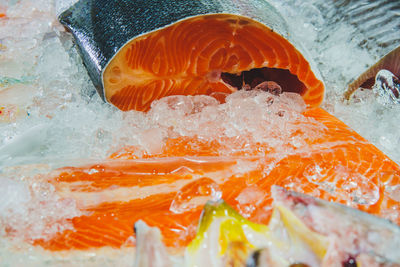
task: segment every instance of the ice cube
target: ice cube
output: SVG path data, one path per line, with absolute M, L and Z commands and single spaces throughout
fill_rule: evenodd
M 383 69 L 377 73 L 375 79 L 375 83 L 373 87 L 373 91 L 379 96 L 378 101 L 384 105 L 400 104 L 400 80 L 394 74 L 387 70 Z
M 237 207 L 241 213 L 245 218 L 250 217 L 253 213 L 260 205 L 269 194 L 255 185 L 251 186 L 249 186 L 243 189 L 238 196 L 234 199 L 238 202 Z
M 218 201 L 222 196 L 222 192 L 218 185 L 215 181 L 211 179 L 206 177 L 202 177 L 191 182 L 183 187 L 178 191 L 171 204 L 170 209 L 174 213 L 178 214 L 195 209 L 201 209 L 205 203 L 209 200 Z
M 24 182 L 12 180 L 12 179 L 1 177 L 0 180 L 0 218 L 8 218 L 11 214 L 16 213 L 21 214 L 21 215 L 26 213 L 26 205 L 31 199 L 31 195 L 28 186 Z

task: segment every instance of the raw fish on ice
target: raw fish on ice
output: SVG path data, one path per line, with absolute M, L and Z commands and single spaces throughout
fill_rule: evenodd
M 321 108 L 293 110 L 285 92 L 279 96 L 260 91 L 241 91 L 228 96 L 225 103 L 217 106 L 238 115 L 244 112 L 244 107 L 236 107 L 234 103 L 248 103 L 248 107 L 254 107 L 261 103 L 253 115 L 255 119 L 249 122 L 249 126 L 257 125 L 265 132 L 260 142 L 249 142 L 254 136 L 245 132 L 229 137 L 229 125 L 221 138 L 207 137 L 207 131 L 200 136 L 195 135 L 169 138 L 159 153 L 141 153 L 136 147 L 126 147 L 112 154 L 108 161 L 77 167 L 62 168 L 51 174 L 47 179 L 63 197 L 74 199 L 84 215 L 71 219 L 74 229 L 61 232 L 49 240 L 37 240 L 33 242 L 51 250 L 87 249 L 108 246 L 117 248 L 123 246 L 133 233 L 132 226 L 138 220 L 159 228 L 166 246 L 178 248 L 186 246 L 193 236 L 202 206 L 209 199 L 223 199 L 252 221 L 259 223 L 267 223 L 271 214 L 269 208 L 271 204 L 270 189 L 275 185 L 348 205 L 399 223 L 399 183 L 400 179 L 399 166 L 368 142 L 337 119 Z M 201 112 L 188 111 L 188 116 L 196 119 Z M 158 104 L 168 103 L 170 97 L 159 100 Z M 172 110 L 179 108 L 179 101 L 177 106 L 173 106 Z M 216 116 L 224 117 L 222 112 Z
M 204 204 L 209 200 L 223 200 L 253 224 L 268 224 L 273 216 L 271 190 L 274 185 L 347 205 L 390 220 L 396 224 L 400 223 L 400 167 L 366 140 L 319 106 L 323 99 L 324 86 L 312 64 L 307 61 L 302 48 L 287 31 L 283 18 L 264 1 L 80 1 L 59 17 L 74 36 L 92 81 L 103 98 L 123 110 L 135 109 L 149 112 L 142 116 L 159 116 L 158 122 L 167 126 L 166 134 L 154 139 L 161 144 L 155 150 L 144 151 L 128 144 L 101 162 L 62 168 L 36 178 L 51 184 L 58 197 L 71 200 L 79 210 L 78 215 L 68 219 L 71 227 L 46 238 L 27 238 L 27 242 L 45 249 L 50 253 L 62 252 L 106 252 L 117 253 L 144 240 L 154 240 L 152 244 L 141 246 L 141 251 L 157 247 L 157 257 L 164 257 L 167 252 L 181 253 L 196 237 L 197 226 Z M 225 247 L 233 254 L 241 252 L 239 244 Z M 143 235 L 135 237 L 133 226 L 138 220 L 137 229 Z M 145 254 L 139 256 L 136 264 L 148 261 Z M 165 113 L 179 115 L 162 120 Z M 202 122 L 194 131 L 194 122 Z M 147 229 L 144 223 L 159 230 Z M 154 241 L 162 235 L 162 243 Z

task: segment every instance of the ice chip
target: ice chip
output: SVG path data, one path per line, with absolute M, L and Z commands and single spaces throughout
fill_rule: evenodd
M 193 105 L 193 112 L 195 113 L 203 111 L 206 107 L 214 106 L 214 107 L 218 105 L 219 104 L 217 100 L 213 97 L 205 95 L 197 95 L 192 97 Z
M 15 213 L 25 213 L 26 209 L 25 205 L 31 200 L 31 195 L 28 186 L 23 182 L 1 177 L 0 180 L 0 217 L 7 218 L 10 214 Z
M 243 216 L 247 218 L 251 216 L 253 213 L 260 205 L 269 194 L 255 185 L 251 186 L 249 186 L 242 190 L 240 194 L 234 199 L 238 202 L 237 207 L 241 214 Z
M 308 180 L 309 182 L 314 183 L 318 182 L 326 175 L 323 171 L 323 170 L 319 165 L 315 164 L 311 164 L 305 168 L 304 175 Z
M 152 154 L 157 154 L 161 152 L 163 147 L 164 141 L 167 135 L 165 131 L 162 129 L 156 128 L 152 128 L 142 132 L 140 135 L 140 142 L 143 147 L 147 153 Z
M 193 104 L 190 98 L 182 95 L 171 95 L 173 96 L 168 96 L 161 99 L 153 102 L 151 106 L 152 110 L 161 110 L 165 109 L 165 111 L 172 110 L 176 110 L 181 112 L 184 114 L 188 114 L 192 113 L 193 108 Z
M 373 87 L 373 91 L 379 96 L 378 100 L 381 104 L 386 105 L 400 104 L 400 82 L 399 78 L 394 75 L 394 74 L 387 70 L 383 69 L 378 72 L 375 78 L 375 83 Z
M 390 198 L 396 201 L 400 201 L 400 183 L 399 185 L 400 178 L 400 174 L 393 172 L 394 173 L 389 173 L 385 172 L 387 173 L 381 173 L 382 178 L 380 179 L 385 180 L 386 180 L 385 185 L 385 192 L 389 197 Z
M 219 187 L 218 184 L 211 179 L 206 177 L 202 177 L 191 182 L 180 189 L 175 196 L 171 204 L 170 209 L 173 213 L 179 214 L 190 210 L 197 209 L 202 209 L 204 204 L 209 200 L 218 201 L 222 196 L 222 192 Z
M 345 202 L 350 206 L 363 205 L 369 206 L 375 204 L 379 199 L 380 195 L 379 188 L 373 180 L 369 180 L 362 174 L 351 171 L 347 168 L 343 166 L 337 165 L 330 173 L 330 181 L 333 185 L 333 189 L 330 193 L 334 195 L 339 199 Z
M 303 112 L 306 108 L 306 105 L 304 101 L 300 95 L 296 93 L 287 92 L 283 92 L 281 96 L 280 97 L 280 101 L 284 103 L 290 107 L 292 109 L 299 113 Z
M 364 176 L 362 174 L 356 173 L 343 166 L 338 165 L 330 169 L 323 169 L 317 165 L 312 164 L 305 168 L 304 175 L 308 180 L 308 181 L 318 186 L 318 189 L 333 195 L 350 206 L 363 205 L 374 205 L 379 199 L 380 195 L 378 186 L 374 182 L 369 180 Z
M 400 201 L 400 185 L 389 185 L 385 187 L 386 194 L 387 192 L 389 196 L 389 197 L 396 201 Z
M 347 178 L 341 185 L 342 186 L 337 188 L 337 193 L 349 197 L 351 201 L 357 204 L 364 205 L 372 205 L 376 203 L 379 199 L 380 194 L 379 189 L 377 185 L 371 181 L 367 180 L 367 179 L 364 175 L 354 173 L 354 174 Z

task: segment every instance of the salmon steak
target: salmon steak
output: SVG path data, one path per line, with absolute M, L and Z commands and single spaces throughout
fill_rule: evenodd
M 318 80 L 310 69 L 308 63 L 296 48 L 278 34 L 262 24 L 248 18 L 236 15 L 224 14 L 217 14 L 186 19 L 166 28 L 135 38 L 124 46 L 113 58 L 106 67 L 103 74 L 103 81 L 106 100 L 122 110 L 148 110 L 152 101 L 170 95 L 196 95 L 200 94 L 211 95 L 217 93 L 230 93 L 242 88 L 244 84 L 257 83 L 257 78 L 262 81 L 270 79 L 275 81 L 281 86 L 283 91 L 296 92 L 302 95 L 309 106 L 317 106 L 322 102 L 323 94 L 323 83 Z
M 108 158 L 97 162 L 59 168 L 36 178 L 52 185 L 59 198 L 75 201 L 79 214 L 67 220 L 72 226 L 46 238 L 28 237 L 25 241 L 50 252 L 93 251 L 107 248 L 120 249 L 137 245 L 134 224 L 140 220 L 139 228 L 156 227 L 168 252 L 179 254 L 195 239 L 203 208 L 207 201 L 223 201 L 251 224 L 268 225 L 273 215 L 271 190 L 274 186 L 349 206 L 379 217 L 386 223 L 400 224 L 400 169 L 398 165 L 369 142 L 321 107 L 324 95 L 325 87 L 311 60 L 305 58 L 306 50 L 293 38 L 279 13 L 265 1 L 195 1 L 127 0 L 97 1 L 81 0 L 60 15 L 59 20 L 72 34 L 93 83 L 102 99 L 128 114 L 134 112 L 142 114 L 147 128 L 142 134 L 148 143 L 127 144 L 109 153 Z M 8 231 L 11 237 L 14 229 L 10 224 Z M 158 124 L 150 125 L 156 117 Z

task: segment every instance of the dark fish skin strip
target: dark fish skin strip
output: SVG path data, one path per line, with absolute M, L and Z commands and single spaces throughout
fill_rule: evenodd
M 264 0 L 237 0 L 233 1 L 225 0 L 153 0 L 80 0 L 60 15 L 59 20 L 73 35 L 90 77 L 102 99 L 106 101 L 102 81 L 102 71 L 111 59 L 124 44 L 136 37 L 161 28 L 183 19 L 200 15 L 220 13 L 228 13 L 241 15 L 249 17 L 267 25 L 285 37 L 289 36 L 285 21 L 273 7 Z
M 102 99 L 105 100 L 102 86 L 101 73 L 108 62 L 123 45 L 132 38 L 147 32 L 163 27 L 181 19 L 199 14 L 218 13 L 222 11 L 221 6 L 216 2 L 208 1 L 207 5 L 200 1 L 174 1 L 152 0 L 119 1 L 113 0 L 95 1 L 97 0 L 85 0 L 78 2 L 69 9 L 61 14 L 59 18 L 60 22 L 69 29 L 74 36 L 84 63 L 92 80 Z

